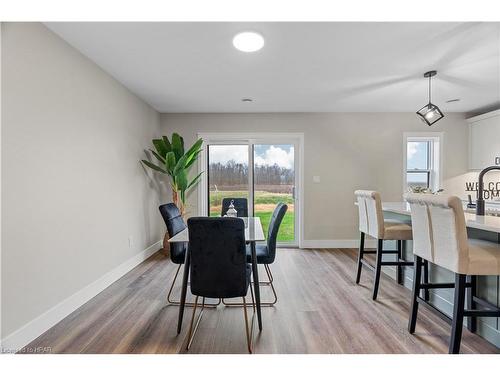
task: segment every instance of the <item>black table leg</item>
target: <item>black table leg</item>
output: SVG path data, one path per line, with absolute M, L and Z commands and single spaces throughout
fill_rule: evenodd
M 259 330 L 262 331 L 261 305 L 260 300 L 260 292 L 259 285 L 258 272 L 256 252 L 255 241 L 252 241 L 251 243 L 252 265 L 253 273 L 254 289 L 256 306 L 258 322 Z
M 179 308 L 178 325 L 177 329 L 177 333 L 180 334 L 182 325 L 185 303 L 187 291 L 187 287 L 189 275 L 190 263 L 190 258 L 189 247 L 186 251 L 184 266 L 182 287 L 180 303 Z

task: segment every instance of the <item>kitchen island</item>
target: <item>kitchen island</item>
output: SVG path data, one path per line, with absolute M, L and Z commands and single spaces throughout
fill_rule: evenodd
M 467 228 L 473 228 L 478 230 L 500 234 L 500 217 L 494 216 L 482 216 L 471 213 L 465 212 L 466 224 Z M 394 213 L 400 215 L 411 216 L 410 208 L 409 204 L 405 202 L 382 202 L 382 208 L 384 212 Z
M 498 244 L 498 251 L 500 251 L 500 217 L 492 216 L 481 216 L 470 213 L 465 213 L 466 224 L 469 238 L 476 238 L 489 241 Z M 496 276 L 477 276 L 477 296 L 496 306 L 500 306 L 500 277 Z M 477 318 L 477 333 L 495 345 L 500 348 L 500 319 L 495 317 Z M 409 204 L 405 202 L 383 202 L 382 207 L 385 219 L 395 219 L 404 222 L 411 223 L 411 214 Z M 429 303 L 450 316 L 452 312 L 453 302 L 453 289 L 436 289 L 430 291 L 430 298 Z M 431 264 L 429 272 L 431 282 L 451 282 L 453 279 L 453 274 L 447 270 Z M 413 279 L 413 267 L 405 267 L 404 272 L 404 285 L 411 290 Z M 406 245 L 404 249 L 404 255 L 406 259 L 413 259 L 412 246 L 412 241 L 407 241 Z M 391 277 L 395 278 L 396 271 L 389 268 L 388 273 Z M 396 243 L 389 245 L 396 248 Z M 386 255 L 388 260 L 390 255 Z

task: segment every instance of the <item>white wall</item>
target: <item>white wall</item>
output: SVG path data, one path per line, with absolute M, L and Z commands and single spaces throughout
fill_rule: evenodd
M 149 178 L 139 161 L 144 155 L 143 150 L 159 132 L 159 114 L 44 26 L 37 23 L 3 23 L 2 28 L 2 239 L 2 333 L 4 338 L 125 262 L 135 257 L 148 247 L 161 239 L 163 227 L 158 211 L 159 194 L 156 183 Z M 132 245 L 129 249 L 129 236 L 132 236 Z
M 430 128 L 417 119 L 415 113 L 288 113 L 282 114 L 271 113 L 267 114 L 161 114 L 162 131 L 165 135 L 175 131 L 183 135 L 188 143 L 192 142 L 198 132 L 303 132 L 305 136 L 304 199 L 304 237 L 305 241 L 354 239 L 358 237 L 357 226 L 357 212 L 353 204 L 354 200 L 353 191 L 362 188 L 380 190 L 385 201 L 398 201 L 402 200 L 403 156 L 403 132 L 444 132 L 444 186 L 446 190 L 449 180 L 466 173 L 468 157 L 468 129 L 463 114 L 453 113 L 446 114 L 445 118 Z M 197 204 L 197 194 L 191 194 L 189 199 L 194 208 Z M 321 184 L 312 183 L 313 175 L 320 175 Z M 450 193 L 463 194 L 459 191 L 449 191 Z

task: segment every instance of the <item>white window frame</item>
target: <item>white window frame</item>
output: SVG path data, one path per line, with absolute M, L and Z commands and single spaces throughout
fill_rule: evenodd
M 296 223 L 295 221 L 296 229 L 295 228 L 296 237 L 294 243 L 278 243 L 278 247 L 296 247 L 303 248 L 304 228 L 304 197 L 303 193 L 304 179 L 303 173 L 304 169 L 304 133 L 209 133 L 199 132 L 196 137 L 203 139 L 203 150 L 200 154 L 200 158 L 198 164 L 198 172 L 206 172 L 207 164 L 207 145 L 220 144 L 231 144 L 252 145 L 258 143 L 267 144 L 278 143 L 285 144 L 289 143 L 295 145 L 295 167 L 296 179 L 295 194 L 298 205 L 295 207 Z M 198 215 L 203 216 L 207 216 L 208 198 L 208 194 L 207 173 L 203 173 L 199 184 L 197 184 L 198 196 Z M 253 181 L 253 168 L 249 168 L 249 181 Z M 253 153 L 249 151 L 249 166 L 253 161 Z M 253 183 L 249 183 L 249 189 L 252 189 L 249 193 L 253 194 Z M 250 209 L 253 210 L 253 201 Z
M 420 170 L 423 172 L 429 172 L 429 187 L 432 191 L 436 191 L 442 188 L 443 184 L 443 156 L 444 134 L 443 132 L 405 132 L 403 135 L 403 193 L 407 192 L 407 146 L 408 142 L 429 142 L 429 170 Z

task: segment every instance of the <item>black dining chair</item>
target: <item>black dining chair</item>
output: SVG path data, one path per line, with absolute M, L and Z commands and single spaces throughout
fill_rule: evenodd
M 269 224 L 266 243 L 255 243 L 256 248 L 257 264 L 263 264 L 269 281 L 260 281 L 258 285 L 263 285 L 270 286 L 273 294 L 273 301 L 267 302 L 261 302 L 261 306 L 274 306 L 278 300 L 276 291 L 273 283 L 274 279 L 270 268 L 270 264 L 274 263 L 276 256 L 276 249 L 277 237 L 281 223 L 288 208 L 289 207 L 285 204 L 281 202 L 277 204 L 274 210 Z M 251 249 L 250 245 L 247 245 L 247 262 L 251 263 Z M 241 303 L 233 303 L 225 302 L 223 298 L 222 302 L 228 306 L 241 306 Z
M 235 208 L 237 212 L 237 216 L 240 217 L 248 217 L 248 202 L 247 198 L 223 198 L 222 203 L 222 205 L 221 216 L 227 215 L 226 214 L 232 200 Z
M 168 203 L 159 206 L 159 210 L 165 222 L 170 239 L 171 238 L 183 230 L 187 228 L 185 223 L 177 206 L 173 203 Z M 174 264 L 178 265 L 172 282 L 167 295 L 167 300 L 170 305 L 179 305 L 181 301 L 172 299 L 171 295 L 180 270 L 185 261 L 185 256 L 188 244 L 184 242 L 174 242 L 170 244 L 170 259 Z M 213 303 L 205 304 L 209 307 L 213 307 L 220 304 L 220 299 L 217 304 L 211 304 Z M 192 303 L 185 303 L 189 306 L 192 306 Z
M 243 219 L 228 217 L 193 217 L 188 220 L 191 282 L 190 287 L 191 293 L 196 296 L 190 325 L 186 350 L 190 348 L 202 316 L 206 298 L 230 298 L 241 297 L 243 302 L 248 352 L 252 353 L 253 316 L 250 329 L 248 321 L 246 297 L 250 284 L 251 267 L 247 262 L 245 239 L 245 225 Z M 201 310 L 194 324 L 199 297 L 202 297 Z M 255 315 L 255 307 L 252 289 L 251 287 L 252 305 Z

